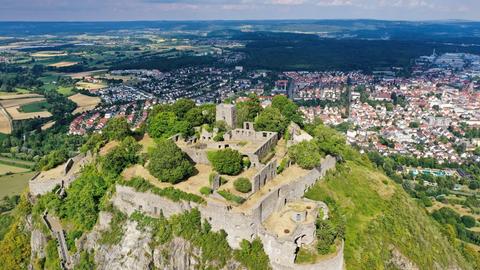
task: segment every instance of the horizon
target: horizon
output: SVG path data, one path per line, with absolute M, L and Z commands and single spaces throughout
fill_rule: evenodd
M 281 20 L 304 19 L 346 19 L 369 18 L 377 20 L 413 21 L 450 20 L 449 19 L 475 21 L 480 20 L 480 14 L 476 11 L 480 10 L 480 2 L 473 0 L 397 0 L 392 1 L 380 0 L 104 0 L 100 1 L 90 0 L 79 1 L 69 0 L 4 0 L 0 9 L 0 21 L 27 21 L 31 22 L 50 21 L 58 22 L 69 21 L 151 21 L 166 20 L 170 21 L 227 20 Z
M 191 19 L 193 20 L 185 19 L 156 19 L 146 20 L 142 19 L 122 20 L 0 20 L 0 23 L 95 23 L 118 22 L 263 22 L 286 21 L 356 21 L 400 22 L 413 22 L 436 23 L 441 23 L 446 22 L 450 23 L 475 22 L 473 23 L 480 22 L 480 18 L 476 20 L 472 19 L 458 19 L 454 18 L 448 19 L 430 19 L 420 20 L 410 19 L 412 20 L 404 19 L 405 20 L 387 19 L 363 18 L 339 18 L 338 19 L 332 18 L 328 19 L 316 18 L 307 18 L 291 19 L 287 18 L 283 19 L 282 18 L 274 19 Z

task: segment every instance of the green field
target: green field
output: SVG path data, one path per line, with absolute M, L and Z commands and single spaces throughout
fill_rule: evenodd
M 28 184 L 29 179 L 31 179 L 35 173 L 36 172 L 26 172 L 22 173 L 16 173 L 18 174 L 0 176 L 0 198 L 3 198 L 5 196 L 9 196 L 19 194 L 23 191 L 24 191 Z
M 49 107 L 50 109 L 50 105 L 48 102 L 44 101 L 41 101 L 37 102 L 26 104 L 20 107 L 19 111 L 26 113 L 30 113 L 35 112 L 46 111 Z
M 57 92 L 65 96 L 69 96 L 74 94 L 73 90 L 72 92 L 73 87 L 68 87 L 60 86 L 57 88 Z

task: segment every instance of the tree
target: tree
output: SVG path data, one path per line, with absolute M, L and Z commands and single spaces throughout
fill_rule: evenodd
M 288 153 L 291 160 L 299 165 L 302 169 L 312 169 L 321 163 L 322 155 L 320 148 L 315 140 L 310 141 L 303 141 L 297 144 L 292 146 L 288 149 Z
M 216 151 L 208 152 L 208 158 L 212 165 L 216 171 L 222 174 L 232 175 L 236 175 L 240 173 L 242 169 L 242 157 L 238 151 L 227 148 L 227 149 Z
M 186 113 L 185 118 L 185 120 L 195 127 L 200 126 L 203 124 L 205 119 L 204 118 L 203 111 L 200 107 L 196 107 L 191 109 Z
M 251 191 L 252 189 L 252 185 L 249 179 L 244 177 L 243 177 L 236 179 L 234 182 L 234 186 L 236 190 L 243 193 L 247 193 Z
M 474 217 L 467 215 L 465 215 L 461 217 L 461 219 L 462 223 L 466 226 L 464 227 L 470 228 L 475 227 L 476 223 L 476 221 Z
M 298 109 L 298 106 L 292 101 L 285 96 L 283 95 L 276 95 L 272 100 L 272 106 L 273 108 L 277 108 L 288 121 L 289 122 L 293 121 L 294 122 L 298 124 L 303 124 L 303 118 L 301 114 Z
M 128 123 L 126 119 L 122 117 L 116 117 L 110 120 L 109 120 L 106 126 L 103 130 L 103 131 L 109 140 L 121 140 L 128 136 L 130 133 L 130 128 Z
M 260 239 L 256 238 L 251 243 L 246 240 L 242 240 L 240 244 L 240 249 L 234 251 L 234 255 L 236 260 L 240 262 L 250 270 L 266 270 L 271 269 L 269 263 L 269 259 L 264 250 L 263 245 Z
M 249 95 L 249 99 L 246 101 L 237 103 L 236 105 L 237 113 L 237 124 L 238 126 L 242 126 L 244 122 L 253 122 L 257 116 L 258 115 L 259 115 L 262 110 L 261 106 L 260 101 L 256 95 L 252 94 L 253 95 Z
M 184 119 L 188 111 L 189 111 L 195 107 L 195 102 L 189 99 L 179 99 L 173 104 L 172 105 L 172 110 L 179 119 Z
M 106 171 L 117 175 L 121 173 L 123 169 L 138 162 L 138 154 L 141 149 L 141 145 L 137 143 L 133 137 L 129 136 L 124 139 L 119 146 L 117 146 L 110 151 L 103 159 L 102 168 Z
M 280 134 L 284 133 L 289 123 L 287 119 L 282 115 L 279 109 L 271 107 L 269 107 L 260 113 L 255 122 L 255 129 L 259 131 L 269 131 L 276 132 Z
M 323 125 L 319 125 L 313 130 L 314 137 L 318 139 L 317 143 L 321 151 L 327 154 L 334 155 L 340 155 L 343 151 L 345 147 L 346 143 L 345 138 L 340 134 L 334 130 L 330 128 Z
M 191 124 L 187 121 L 180 121 L 176 115 L 172 112 L 161 112 L 149 118 L 148 121 L 147 131 L 152 138 L 161 138 L 166 139 L 176 134 L 180 133 L 185 136 L 191 135 L 193 131 Z
M 153 176 L 157 177 L 160 181 L 175 184 L 191 176 L 194 172 L 194 167 L 191 162 L 187 159 L 186 154 L 182 152 L 174 142 L 170 140 L 162 140 L 157 143 L 157 148 L 151 148 L 148 153 L 149 161 L 147 168 Z

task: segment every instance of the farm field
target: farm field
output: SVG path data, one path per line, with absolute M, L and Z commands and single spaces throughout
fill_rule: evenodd
M 79 93 L 69 97 L 70 100 L 77 104 L 78 107 L 73 111 L 73 114 L 81 113 L 89 111 L 95 108 L 101 101 L 102 100 L 98 97 L 93 97 L 85 95 Z
M 81 79 L 85 77 L 97 75 L 104 73 L 108 71 L 108 69 L 99 69 L 101 70 L 96 70 L 83 72 L 73 73 L 67 75 L 74 79 Z
M 0 156 L 0 164 L 5 164 L 20 167 L 26 167 L 24 166 L 32 167 L 34 164 L 34 162 L 28 161 L 23 160 L 14 158 L 7 156 L 7 154 L 3 154 L 1 155 Z
M 91 90 L 96 90 L 101 89 L 107 87 L 107 85 L 103 83 L 99 83 L 81 82 L 77 82 L 76 85 L 76 87 L 80 89 Z
M 5 109 L 9 116 L 13 120 L 22 120 L 36 118 L 44 118 L 52 116 L 48 111 L 31 111 L 38 109 L 35 104 L 31 107 L 27 107 L 27 110 L 33 112 L 21 112 L 20 109 L 25 105 L 34 103 L 45 102 L 45 98 L 40 95 L 34 94 L 20 94 L 22 95 L 8 96 L 0 96 L 0 105 Z M 0 126 L 6 127 L 5 119 L 3 119 L 3 123 L 0 123 Z
M 35 175 L 35 172 L 31 172 L 16 173 L 16 174 L 0 176 L 0 197 L 16 195 L 16 194 L 20 194 L 28 185 L 28 181 Z
M 68 87 L 60 86 L 57 88 L 57 92 L 65 96 L 69 96 L 74 94 L 73 89 L 73 87 Z
M 39 101 L 41 102 L 36 102 L 23 105 L 19 108 L 19 111 L 26 113 L 39 112 L 47 110 L 50 106 L 50 105 L 48 102 L 44 101 Z
M 41 51 L 31 54 L 32 57 L 47 58 L 59 56 L 67 56 L 67 53 L 62 51 Z
M 24 168 L 11 165 L 7 165 L 7 164 L 0 163 L 0 175 L 4 175 L 10 173 L 18 173 L 30 171 L 29 169 Z
M 11 134 L 12 130 L 12 128 L 10 120 L 6 112 L 3 108 L 2 108 L 0 112 L 0 133 L 7 134 Z
M 66 67 L 73 66 L 77 64 L 78 64 L 78 62 L 63 61 L 55 63 L 48 65 L 48 66 L 53 67 L 57 67 L 55 68 L 62 67 Z

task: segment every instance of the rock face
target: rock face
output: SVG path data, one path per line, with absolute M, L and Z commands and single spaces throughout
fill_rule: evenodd
M 128 270 L 159 269 L 179 270 L 190 269 L 198 269 L 202 267 L 201 262 L 201 250 L 193 246 L 190 242 L 180 238 L 175 238 L 163 245 L 157 246 L 152 246 L 152 233 L 148 230 L 138 229 L 136 221 L 127 220 L 123 226 L 123 236 L 119 243 L 114 245 L 101 244 L 101 237 L 102 231 L 108 230 L 109 226 L 105 224 L 111 219 L 107 213 L 101 213 L 102 218 L 92 231 L 86 235 L 86 237 L 77 243 L 78 250 L 85 250 L 94 251 L 95 259 L 96 269 L 101 270 L 115 270 L 124 269 Z M 237 262 L 231 259 L 223 269 L 228 270 L 245 269 Z M 78 254 L 74 258 L 79 258 Z
M 124 226 L 124 234 L 120 242 L 115 245 L 104 245 L 99 243 L 100 236 L 100 232 L 97 230 L 92 231 L 87 237 L 84 248 L 87 250 L 95 250 L 95 262 L 98 270 L 135 269 L 148 269 L 152 262 L 152 250 L 149 245 L 151 238 L 151 234 L 148 232 L 144 232 L 137 229 L 137 223 L 132 221 L 127 221 Z

